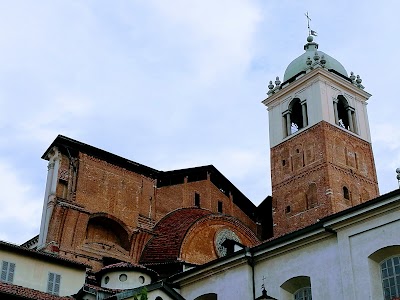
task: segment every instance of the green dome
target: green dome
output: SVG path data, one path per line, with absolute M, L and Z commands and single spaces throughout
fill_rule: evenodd
M 348 77 L 348 73 L 340 62 L 323 52 L 318 50 L 318 44 L 313 41 L 312 43 L 313 39 L 310 35 L 307 39 L 308 43 L 303 48 L 307 51 L 292 61 L 288 66 L 284 74 L 283 82 L 284 82 L 290 79 L 294 76 L 301 72 L 306 70 L 308 67 L 307 63 L 307 58 L 310 57 L 311 61 L 314 62 L 313 58 L 316 51 L 318 54 L 320 60 L 323 56 L 326 61 L 325 66 L 328 69 L 332 69 L 341 74 Z

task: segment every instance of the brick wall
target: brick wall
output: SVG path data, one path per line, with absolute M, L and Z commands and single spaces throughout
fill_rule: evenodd
M 129 261 L 138 262 L 141 254 L 147 242 L 152 236 L 152 229 L 157 222 L 170 212 L 183 207 L 194 207 L 195 192 L 200 196 L 200 207 L 218 213 L 218 202 L 222 202 L 222 213 L 236 217 L 254 232 L 256 231 L 256 224 L 232 202 L 232 197 L 227 195 L 216 187 L 209 179 L 189 182 L 185 179 L 182 184 L 178 184 L 156 188 L 156 180 L 80 152 L 71 162 L 69 155 L 63 153 L 59 175 L 59 182 L 57 188 L 57 201 L 51 221 L 47 241 L 57 245 L 60 254 L 79 261 L 92 264 L 95 269 L 101 268 L 103 255 Z
M 314 223 L 320 218 L 337 212 L 366 201 L 375 197 L 379 194 L 375 168 L 371 145 L 345 130 L 336 127 L 326 122 L 321 122 L 312 127 L 295 135 L 286 141 L 271 149 L 271 169 L 273 205 L 274 236 L 279 236 Z M 344 195 L 344 186 L 349 191 L 348 200 Z

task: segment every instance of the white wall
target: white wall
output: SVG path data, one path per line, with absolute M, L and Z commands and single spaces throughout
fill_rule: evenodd
M 112 289 L 131 289 L 146 285 L 151 283 L 151 277 L 144 273 L 136 271 L 120 270 L 105 273 L 102 277 L 101 282 L 101 287 Z M 124 273 L 127 277 L 127 281 L 120 281 L 119 276 Z M 138 280 L 141 275 L 145 279 L 144 283 L 142 283 Z M 105 279 L 108 275 L 109 280 L 108 283 L 105 283 Z
M 35 289 L 43 292 L 47 292 L 48 273 L 50 272 L 59 274 L 61 275 L 60 296 L 65 296 L 74 294 L 78 292 L 85 282 L 85 269 L 81 268 L 68 267 L 60 264 L 47 261 L 40 259 L 34 258 L 20 254 L 11 252 L 0 248 L 0 261 L 2 260 L 15 263 L 15 271 L 13 284 Z
M 389 246 L 400 245 L 400 234 L 399 236 L 400 224 L 399 217 L 400 213 L 399 209 L 394 209 L 383 214 L 378 218 L 371 218 L 358 223 L 350 227 L 347 227 L 342 230 L 338 231 L 338 240 L 341 251 L 341 256 L 342 276 L 346 279 L 343 283 L 345 293 L 343 299 L 381 299 L 383 295 L 381 282 L 379 262 L 374 261 L 369 258 L 370 255 L 379 250 Z
M 307 103 L 308 125 L 306 128 L 316 124 L 323 120 L 335 125 L 335 121 L 333 103 L 333 99 L 340 95 L 345 96 L 351 107 L 355 108 L 356 114 L 357 126 L 359 131 L 357 136 L 369 142 L 371 141 L 366 106 L 367 94 L 360 90 L 360 93 L 356 92 L 358 88 L 353 87 L 353 85 L 335 75 L 323 70 L 321 74 L 317 74 L 320 70 L 315 70 L 299 79 L 299 85 L 295 81 L 272 96 L 271 101 L 268 105 L 269 117 L 269 127 L 270 147 L 272 148 L 290 137 L 284 137 L 283 113 L 287 110 L 290 103 L 294 98 L 299 98 L 301 101 L 306 99 Z
M 190 284 L 181 286 L 180 291 L 181 295 L 187 300 L 192 300 L 202 295 L 210 293 L 217 293 L 218 300 L 247 299 L 252 299 L 252 275 L 251 268 L 245 261 L 244 264 L 228 270 L 224 270 L 215 274 L 211 274 L 200 280 L 196 280 Z
M 331 300 L 342 299 L 342 293 L 340 273 L 340 267 L 336 239 L 333 235 L 323 240 L 270 257 L 262 260 L 257 263 L 255 268 L 256 280 L 256 287 L 260 287 L 263 282 L 263 277 L 268 294 L 280 300 L 293 300 L 293 294 L 290 294 L 280 287 L 291 278 L 301 276 L 306 276 L 310 277 L 312 290 L 312 295 L 314 300 L 322 299 L 327 300 Z M 261 289 L 257 288 L 257 296 L 261 296 Z
M 254 253 L 255 265 L 255 285 L 256 297 L 261 296 L 261 287 L 264 282 L 268 295 L 281 300 L 293 300 L 294 284 L 289 288 L 287 282 L 297 283 L 292 279 L 301 276 L 309 277 L 311 285 L 313 300 L 362 300 L 369 299 L 374 300 L 383 299 L 382 285 L 380 271 L 380 262 L 394 255 L 400 255 L 400 195 L 396 195 L 391 198 L 383 199 L 366 208 L 362 206 L 358 211 L 353 211 L 321 224 L 328 230 L 322 228 L 297 237 L 296 240 L 282 240 L 281 244 L 268 244 Z M 218 294 L 218 300 L 233 299 L 252 299 L 252 276 L 251 267 L 244 261 L 234 267 L 232 258 L 225 263 L 218 262 L 201 273 L 192 273 L 181 280 L 181 293 L 187 300 L 192 300 L 203 294 L 214 293 Z M 244 258 L 239 256 L 236 261 Z

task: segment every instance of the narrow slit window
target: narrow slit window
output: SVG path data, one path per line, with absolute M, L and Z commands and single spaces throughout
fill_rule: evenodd
M 350 200 L 350 194 L 348 188 L 345 186 L 343 186 L 343 195 L 344 199 L 349 200 Z
M 222 213 L 223 211 L 223 205 L 222 201 L 218 201 L 218 213 Z
M 200 207 L 200 195 L 199 193 L 195 193 L 194 198 L 194 204 L 196 207 Z

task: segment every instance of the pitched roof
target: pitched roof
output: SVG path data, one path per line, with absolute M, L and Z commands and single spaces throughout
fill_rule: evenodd
M 155 236 L 149 241 L 144 250 L 140 262 L 143 263 L 159 263 L 163 262 L 176 261 L 179 255 L 181 245 L 189 228 L 201 218 L 212 214 L 212 212 L 210 211 L 198 208 L 184 208 L 173 211 L 158 222 L 154 229 Z
M 0 282 L 0 295 L 7 295 L 16 297 L 20 297 L 22 299 L 26 299 L 47 300 L 70 300 L 74 298 L 70 297 L 62 297 L 46 293 L 36 290 L 16 285 Z
M 0 250 L 4 249 L 4 250 L 22 254 L 23 255 L 40 259 L 65 265 L 70 266 L 86 269 L 87 268 L 91 268 L 91 266 L 86 264 L 82 263 L 59 256 L 58 255 L 32 249 L 2 241 L 0 241 Z
M 23 247 L 27 248 L 32 249 L 36 247 L 38 243 L 39 235 L 37 235 L 33 237 L 29 240 L 20 245 L 22 247 Z M 33 246 L 35 247 L 32 247 Z
M 201 166 L 176 170 L 166 171 L 157 170 L 103 150 L 67 137 L 59 134 L 42 156 L 43 159 L 48 159 L 48 154 L 55 145 L 60 151 L 69 155 L 76 156 L 80 151 L 94 157 L 104 160 L 112 164 L 157 180 L 157 187 L 160 187 L 184 183 L 185 177 L 188 182 L 206 180 L 209 175 L 210 181 L 222 192 L 228 196 L 232 195 L 233 202 L 247 215 L 253 220 L 255 216 L 256 206 L 234 185 L 220 172 L 212 165 Z

